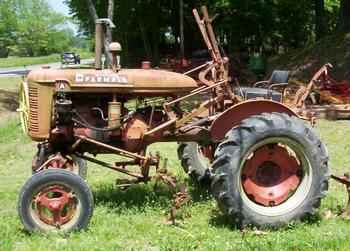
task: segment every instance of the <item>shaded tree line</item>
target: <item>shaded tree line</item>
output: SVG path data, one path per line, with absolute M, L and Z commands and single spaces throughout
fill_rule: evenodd
M 276 0 L 188 0 L 184 1 L 176 0 L 66 0 L 73 14 L 80 22 L 82 31 L 92 35 L 94 31 L 94 23 L 87 11 L 87 6 L 94 5 L 97 17 L 104 17 L 111 16 L 111 10 L 113 14 L 113 21 L 118 27 L 112 31 L 114 41 L 118 41 L 122 44 L 125 55 L 131 65 L 142 60 L 153 60 L 154 66 L 158 64 L 161 56 L 172 54 L 180 56 L 181 38 L 180 14 L 183 13 L 184 35 L 184 48 L 186 57 L 191 57 L 192 52 L 203 47 L 200 35 L 192 15 L 192 9 L 197 8 L 204 4 L 208 6 L 211 13 L 218 13 L 219 17 L 215 21 L 215 27 L 219 40 L 229 53 L 233 53 L 237 51 L 262 51 L 269 55 L 278 53 L 294 48 L 299 48 L 313 43 L 324 36 L 335 31 L 350 31 L 350 0 L 320 0 L 308 1 Z M 113 1 L 113 12 L 110 6 Z

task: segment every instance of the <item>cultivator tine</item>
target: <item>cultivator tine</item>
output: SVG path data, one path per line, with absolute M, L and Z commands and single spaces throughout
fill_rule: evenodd
M 347 173 L 343 175 L 345 176 L 339 176 L 331 175 L 331 178 L 335 180 L 340 183 L 345 185 L 347 190 L 348 196 L 348 200 L 346 209 L 344 211 L 341 216 L 345 218 L 350 218 L 350 174 L 348 173 Z
M 161 181 L 170 187 L 170 188 L 175 189 L 177 185 L 177 181 L 176 177 L 173 176 L 167 173 L 168 172 L 163 170 L 165 169 L 163 169 L 158 172 L 157 173 L 155 177 L 156 182 Z
M 184 205 L 190 202 L 191 200 L 191 196 L 189 195 L 187 187 L 183 184 L 181 184 L 180 187 L 180 191 L 173 195 L 172 206 L 170 212 L 170 219 L 169 219 L 172 224 L 172 225 L 176 225 L 176 216 L 177 210 L 181 208 Z
M 171 174 L 167 171 L 166 164 L 168 162 L 164 161 L 165 165 L 162 169 L 158 170 L 155 176 L 154 177 L 156 181 L 156 182 L 161 181 L 167 185 L 172 189 L 176 191 L 178 189 L 179 191 L 174 193 L 172 201 L 172 205 L 170 209 L 170 213 L 168 222 L 172 224 L 172 225 L 176 225 L 176 215 L 178 210 L 184 205 L 190 202 L 191 201 L 191 197 L 188 192 L 188 190 L 185 184 L 177 184 L 177 180 L 176 177 Z

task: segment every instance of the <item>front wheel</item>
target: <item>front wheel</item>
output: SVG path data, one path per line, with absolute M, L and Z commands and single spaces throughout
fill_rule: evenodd
M 291 221 L 299 220 L 308 215 L 314 213 L 316 208 L 320 207 L 320 202 L 328 188 L 329 171 L 328 166 L 328 154 L 325 147 L 315 134 L 311 128 L 298 118 L 279 113 L 265 114 L 251 117 L 245 120 L 237 127 L 228 132 L 225 139 L 216 150 L 213 168 L 214 175 L 212 183 L 212 189 L 221 210 L 227 215 L 232 218 L 241 226 L 252 225 L 263 227 L 275 227 L 283 225 Z
M 40 172 L 30 177 L 21 190 L 18 202 L 18 211 L 21 221 L 28 232 L 38 231 L 43 232 L 59 231 L 68 232 L 85 229 L 87 227 L 93 212 L 93 197 L 91 191 L 85 181 L 80 177 L 68 171 L 59 169 L 53 169 Z

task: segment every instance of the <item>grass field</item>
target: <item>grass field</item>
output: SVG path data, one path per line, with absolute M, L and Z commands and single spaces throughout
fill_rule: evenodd
M 93 191 L 95 200 L 95 211 L 89 228 L 86 232 L 74 233 L 67 236 L 54 234 L 48 235 L 28 234 L 24 231 L 17 215 L 16 207 L 18 192 L 25 181 L 30 175 L 31 159 L 35 150 L 35 145 L 25 136 L 21 132 L 17 117 L 13 115 L 13 111 L 9 110 L 7 116 L 1 115 L 2 121 L 0 126 L 0 251 L 15 250 L 73 250 L 197 250 L 350 250 L 350 222 L 337 217 L 323 217 L 330 210 L 334 216 L 339 214 L 345 206 L 347 198 L 344 187 L 331 181 L 330 192 L 322 204 L 318 217 L 307 222 L 292 224 L 280 230 L 271 230 L 261 235 L 252 229 L 242 232 L 230 226 L 218 211 L 215 202 L 209 195 L 190 186 L 194 202 L 180 210 L 181 219 L 178 227 L 165 224 L 170 204 L 171 193 L 165 188 L 155 191 L 152 184 L 138 185 L 123 192 L 114 186 L 117 174 L 93 165 L 89 165 L 88 182 Z M 320 121 L 317 127 L 317 131 L 328 147 L 331 157 L 330 164 L 334 173 L 342 173 L 350 169 L 350 159 L 349 152 L 350 132 L 349 121 L 332 122 L 328 121 Z M 184 181 L 188 183 L 177 159 L 176 152 L 176 144 L 158 144 L 151 147 L 153 151 L 160 150 L 163 155 L 169 157 L 169 166 Z M 15 89 L 18 79 L 0 79 L 0 91 L 11 91 Z
M 43 64 L 58 62 L 61 60 L 60 54 L 53 54 L 48 56 L 34 57 L 16 57 L 0 58 L 0 68 L 14 67 L 18 67 L 30 65 Z M 92 53 L 83 51 L 80 51 L 72 50 L 80 55 L 81 59 L 85 59 L 93 57 Z

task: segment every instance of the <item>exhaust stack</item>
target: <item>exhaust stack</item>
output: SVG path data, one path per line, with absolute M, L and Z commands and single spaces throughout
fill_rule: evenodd
M 114 24 L 110 19 L 106 18 L 100 18 L 102 19 L 97 19 L 95 23 L 95 69 L 99 70 L 102 69 L 102 58 L 103 48 L 105 48 L 105 51 L 108 51 L 108 44 L 105 45 L 105 34 L 104 25 L 108 26 L 110 29 L 115 28 Z

